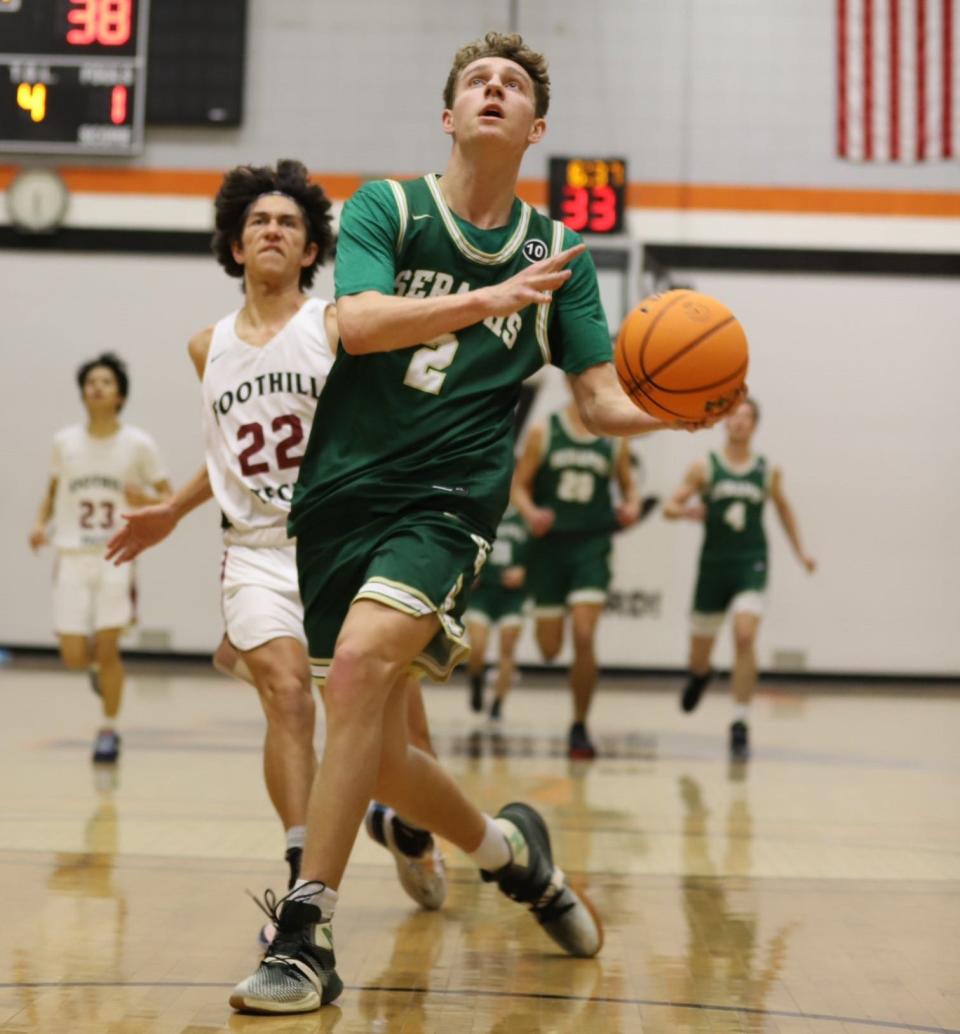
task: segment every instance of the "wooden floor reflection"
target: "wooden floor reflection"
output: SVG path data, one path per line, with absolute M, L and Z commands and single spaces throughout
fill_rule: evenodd
M 428 704 L 440 753 L 476 799 L 492 812 L 506 799 L 530 799 L 548 816 L 562 867 L 588 886 L 607 922 L 607 943 L 596 961 L 562 958 L 525 914 L 479 881 L 463 855 L 447 849 L 452 886 L 443 912 L 419 913 L 399 889 L 389 855 L 361 836 L 356 846 L 337 921 L 338 955 L 347 990 L 338 1005 L 304 1017 L 268 1019 L 233 1015 L 225 1001 L 231 985 L 255 965 L 259 914 L 243 892 L 282 884 L 282 840 L 261 783 L 259 757 L 262 723 L 251 693 L 217 678 L 176 672 L 137 675 L 130 681 L 122 762 L 116 771 L 94 768 L 87 759 L 94 707 L 84 679 L 55 671 L 4 669 L 0 673 L 5 720 L 0 736 L 0 776 L 6 789 L 0 815 L 0 1028 L 11 1031 L 126 1034 L 434 1032 L 438 1034 L 792 1032 L 960 1031 L 960 698 L 942 693 L 808 694 L 776 686 L 755 704 L 753 758 L 744 765 L 726 760 L 724 734 L 730 707 L 722 692 L 712 693 L 693 717 L 679 714 L 673 693 L 620 685 L 601 693 L 594 723 L 603 756 L 593 764 L 569 763 L 562 752 L 568 702 L 561 690 L 520 688 L 510 700 L 503 731 L 495 734 L 468 717 L 463 687 L 430 690 Z

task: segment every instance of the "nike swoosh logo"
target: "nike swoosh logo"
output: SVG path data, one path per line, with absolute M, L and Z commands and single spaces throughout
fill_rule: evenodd
M 209 357 L 208 362 L 211 363 L 215 362 L 221 358 L 227 353 L 221 352 L 214 356 Z
M 418 221 L 423 219 L 432 218 L 431 214 L 427 213 L 427 214 L 412 215 L 412 221 Z

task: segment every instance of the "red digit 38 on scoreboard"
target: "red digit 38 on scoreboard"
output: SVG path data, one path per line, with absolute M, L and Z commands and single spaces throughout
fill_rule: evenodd
M 558 220 L 577 232 L 592 234 L 610 234 L 623 232 L 627 175 L 626 160 L 621 158 L 564 158 L 552 157 L 549 161 L 549 205 L 551 218 Z
M 131 154 L 142 148 L 145 99 L 148 0 L 0 0 L 0 152 Z

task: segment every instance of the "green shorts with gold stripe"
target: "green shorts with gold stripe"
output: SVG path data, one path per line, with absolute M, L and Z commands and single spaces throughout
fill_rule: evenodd
M 542 538 L 530 540 L 528 559 L 528 583 L 534 602 L 534 613 L 537 618 L 561 617 L 569 607 L 579 603 L 586 603 L 603 606 L 606 602 L 611 576 L 610 558 L 613 538 L 610 533 L 549 533 Z
M 423 510 L 380 517 L 350 528 L 317 528 L 315 534 L 301 532 L 297 540 L 297 566 L 313 679 L 322 683 L 332 660 L 336 641 L 351 604 L 358 600 L 369 600 L 415 617 L 437 616 L 441 629 L 412 664 L 436 680 L 445 680 L 468 651 L 462 619 L 469 591 L 490 551 L 491 544 L 473 524 L 453 513 Z
M 507 588 L 502 583 L 502 569 L 493 568 L 485 571 L 480 580 L 473 588 L 465 618 L 467 624 L 472 622 L 487 625 L 498 625 L 504 627 L 520 627 L 523 622 L 523 612 L 528 593 L 525 588 Z

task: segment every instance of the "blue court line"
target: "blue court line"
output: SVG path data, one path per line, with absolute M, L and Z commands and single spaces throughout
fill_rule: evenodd
M 582 996 L 553 993 L 531 993 L 485 990 L 345 984 L 343 989 L 356 992 L 371 992 L 470 998 L 475 997 L 506 999 L 541 1000 L 684 1009 L 697 1011 L 779 1017 L 852 1024 L 867 1027 L 880 1027 L 886 1029 L 924 1032 L 924 1034 L 960 1034 L 960 1029 L 838 1015 L 691 1002 L 637 998 L 624 998 L 604 996 Z M 123 982 L 92 981 L 68 981 L 64 982 L 28 982 L 0 983 L 0 990 L 34 989 L 133 988 L 232 988 L 235 984 L 220 982 L 139 981 Z

